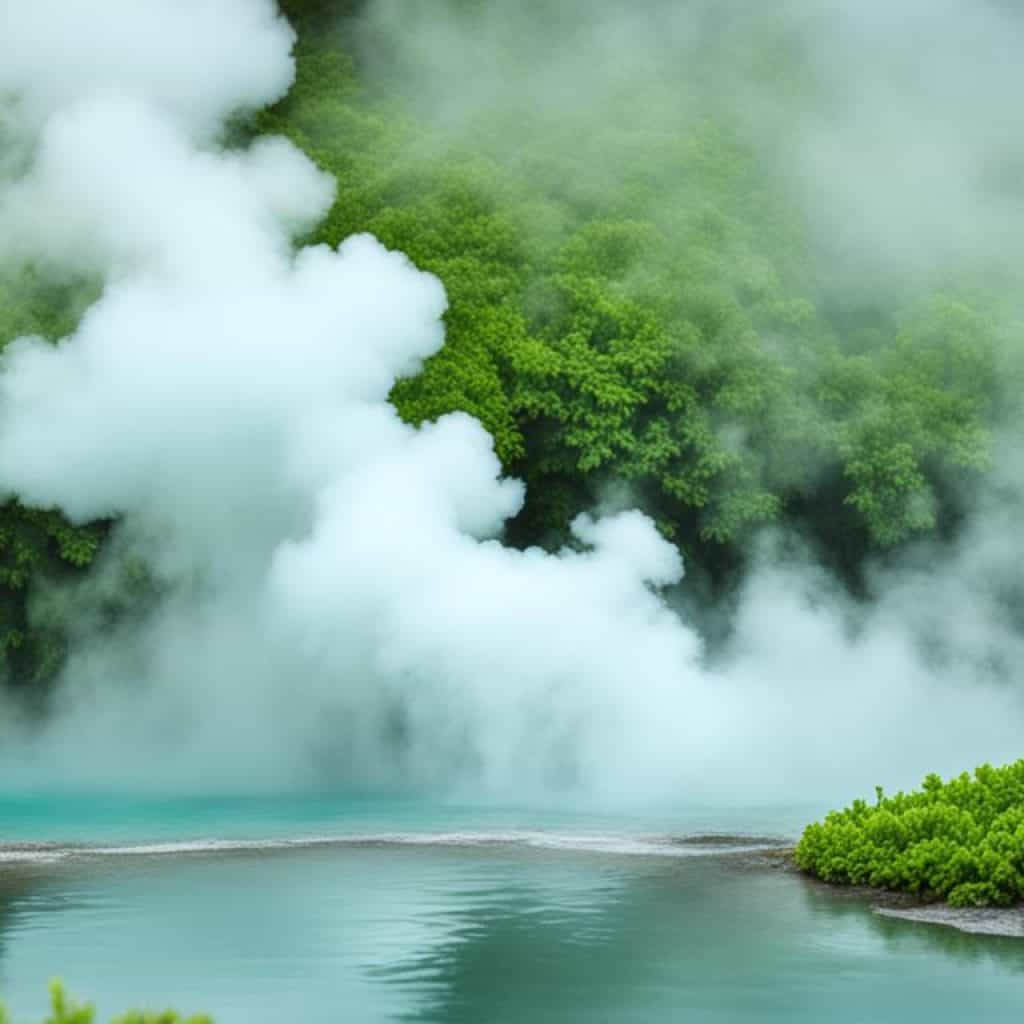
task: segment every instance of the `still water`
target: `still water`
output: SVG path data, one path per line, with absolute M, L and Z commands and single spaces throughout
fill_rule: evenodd
M 987 937 L 876 917 L 864 904 L 703 844 L 680 844 L 671 837 L 711 830 L 741 832 L 737 819 L 757 820 L 760 832 L 790 832 L 793 812 L 681 812 L 670 821 L 494 811 L 331 800 L 163 802 L 26 798 L 0 800 L 4 842 L 90 843 L 71 852 L 62 845 L 8 852 L 0 866 L 0 993 L 18 1021 L 42 1018 L 47 980 L 55 974 L 97 1003 L 102 1018 L 129 1005 L 160 1003 L 214 1014 L 219 1024 L 274 1022 L 700 1022 L 1018 1023 L 1024 1015 L 1024 941 Z

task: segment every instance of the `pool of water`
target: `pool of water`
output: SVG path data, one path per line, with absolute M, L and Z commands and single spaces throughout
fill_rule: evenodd
M 43 1017 L 46 981 L 55 974 L 98 1004 L 101 1019 L 132 1004 L 155 1004 L 212 1012 L 219 1024 L 325 1021 L 524 1022 L 865 1022 L 1019 1022 L 1024 1011 L 1024 943 L 880 918 L 861 902 L 735 856 L 673 841 L 686 831 L 721 830 L 733 814 L 693 813 L 655 835 L 651 819 L 423 807 L 319 798 L 302 801 L 121 801 L 78 798 L 12 799 L 0 803 L 7 841 L 91 842 L 107 853 L 47 848 L 51 859 L 24 857 L 0 864 L 0 995 L 21 1022 Z M 326 842 L 260 845 L 258 834 L 281 841 L 316 835 Z M 789 811 L 756 819 L 761 833 L 787 820 Z M 231 849 L 207 849 L 204 840 L 233 838 Z M 157 842 L 162 853 L 139 852 Z
M 264 839 L 372 835 L 384 833 L 434 834 L 461 830 L 491 832 L 544 829 L 575 832 L 645 834 L 718 832 L 795 837 L 805 823 L 821 815 L 827 808 L 815 805 L 743 807 L 689 804 L 653 810 L 617 809 L 614 813 L 577 808 L 569 812 L 564 805 L 519 808 L 422 799 L 325 793 L 281 796 L 170 797 L 93 793 L 0 794 L 0 843 L 23 840 L 77 843 L 124 843 L 211 839 Z

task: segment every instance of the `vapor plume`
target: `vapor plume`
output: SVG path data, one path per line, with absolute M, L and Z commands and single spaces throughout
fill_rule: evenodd
M 278 99 L 292 82 L 292 32 L 267 0 L 153 0 L 71 5 L 50 1 L 9 7 L 0 17 L 0 89 L 24 158 L 0 190 L 0 259 L 104 278 L 104 290 L 73 335 L 56 346 L 26 337 L 4 349 L 0 379 L 0 488 L 38 506 L 61 506 L 74 521 L 117 516 L 120 524 L 95 586 L 129 554 L 150 566 L 158 601 L 109 630 L 78 629 L 52 721 L 39 731 L 9 723 L 0 755 L 7 785 L 124 785 L 134 775 L 153 787 L 225 789 L 361 784 L 471 787 L 501 795 L 577 790 L 609 797 L 842 795 L 863 786 L 867 764 L 895 783 L 1017 754 L 1024 707 L 1004 663 L 1019 660 L 1019 633 L 972 603 L 1003 543 L 969 536 L 953 561 L 879 573 L 875 603 L 854 604 L 826 574 L 803 560 L 766 557 L 741 594 L 731 650 L 710 665 L 697 632 L 669 608 L 662 593 L 684 577 L 680 555 L 639 511 L 575 521 L 572 547 L 554 554 L 502 545 L 502 528 L 523 504 L 523 486 L 504 477 L 483 427 L 462 413 L 414 429 L 401 421 L 387 399 L 395 379 L 413 374 L 443 343 L 444 286 L 368 236 L 296 250 L 294 240 L 330 208 L 334 184 L 288 141 L 267 138 L 241 150 L 222 145 L 228 118 Z M 921 641 L 942 632 L 953 648 L 938 661 Z M 596 20 L 587 29 L 603 39 L 617 22 Z

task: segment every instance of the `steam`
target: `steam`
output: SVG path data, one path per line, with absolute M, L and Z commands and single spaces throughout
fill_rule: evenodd
M 666 130 L 691 128 L 710 116 L 724 120 L 761 153 L 764 172 L 777 178 L 800 209 L 837 287 L 868 290 L 939 280 L 952 268 L 1015 277 L 1014 262 L 1020 264 L 1024 151 L 1017 100 L 1024 76 L 1018 56 L 1024 41 L 1024 18 L 1010 0 L 788 0 L 758 6 L 741 0 L 648 0 L 644 2 L 565 0 L 555 10 L 495 2 L 427 7 L 408 0 L 374 0 L 354 29 L 362 43 L 362 73 L 372 81 L 398 88 L 445 146 L 484 136 L 503 161 L 528 163 L 531 139 L 559 152 L 559 137 L 574 131 L 576 148 L 629 138 L 636 121 Z M 621 146 L 605 150 L 584 181 L 566 181 L 563 188 L 583 195 L 601 179 L 608 195 L 635 182 L 634 153 Z M 486 126 L 511 111 L 498 130 L 487 135 Z
M 1022 73 L 1017 54 L 1024 41 L 1024 21 L 1013 5 L 994 0 L 984 2 L 907 0 L 894 4 L 832 0 L 822 5 L 804 4 L 799 30 L 825 100 L 791 133 L 791 158 L 785 165 L 815 216 L 828 257 L 876 288 L 895 272 L 900 281 L 933 277 L 951 267 L 1005 276 L 1020 255 L 1021 198 L 1024 145 L 1014 98 L 1021 86 Z
M 983 617 L 938 667 L 920 644 L 923 583 L 935 566 L 880 579 L 877 603 L 855 607 L 823 573 L 801 560 L 768 558 L 741 595 L 734 648 L 720 664 L 707 665 L 699 637 L 660 596 L 684 575 L 680 555 L 639 512 L 576 520 L 573 547 L 556 554 L 503 547 L 501 529 L 522 505 L 523 486 L 503 477 L 489 438 L 476 421 L 457 413 L 416 430 L 402 423 L 387 400 L 390 387 L 443 345 L 443 284 L 367 236 L 295 251 L 292 240 L 328 210 L 334 184 L 288 142 L 270 138 L 238 151 L 220 144 L 228 117 L 281 97 L 292 79 L 292 32 L 267 0 L 133 0 L 81 6 L 41 0 L 0 15 L 0 91 L 13 97 L 8 127 L 23 144 L 23 166 L 0 191 L 0 258 L 41 264 L 60 274 L 102 274 L 106 287 L 73 336 L 55 347 L 27 337 L 5 348 L 0 379 L 0 487 L 36 505 L 58 505 L 77 521 L 117 515 L 121 525 L 93 586 L 103 588 L 128 556 L 150 565 L 161 599 L 111 632 L 82 628 L 62 683 L 57 715 L 40 733 L 9 722 L 0 754 L 6 785 L 93 784 L 218 789 L 360 784 L 465 787 L 502 795 L 574 790 L 614 798 L 712 795 L 773 799 L 855 792 L 885 769 L 886 782 L 909 783 L 926 771 L 1015 756 L 1024 714 L 1018 689 L 984 662 L 994 648 L 1012 661 L 1020 650 L 1016 631 Z M 938 631 L 965 620 L 966 602 L 985 576 L 962 555 L 924 589 Z

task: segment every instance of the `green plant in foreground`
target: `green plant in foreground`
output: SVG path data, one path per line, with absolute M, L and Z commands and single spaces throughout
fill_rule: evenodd
M 51 1012 L 42 1024 L 94 1024 L 95 1012 L 91 1004 L 79 1005 L 68 998 L 60 982 L 54 981 L 50 985 L 51 1003 Z M 171 1010 L 160 1012 L 132 1011 L 115 1019 L 111 1024 L 213 1024 L 212 1019 L 204 1015 L 200 1015 L 184 1018 Z M 0 1005 L 0 1024 L 10 1024 L 10 1019 Z
M 955 906 L 1011 905 L 1024 899 L 1024 759 L 1000 768 L 985 765 L 944 782 L 937 774 L 928 775 L 919 791 L 887 797 L 876 787 L 877 802 L 871 806 L 862 799 L 806 828 L 793 856 L 799 868 L 830 883 L 867 885 L 929 897 L 942 897 Z

